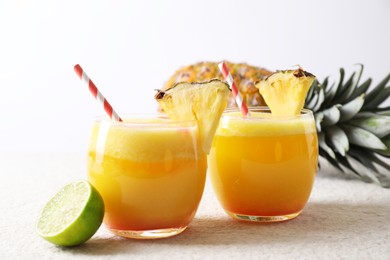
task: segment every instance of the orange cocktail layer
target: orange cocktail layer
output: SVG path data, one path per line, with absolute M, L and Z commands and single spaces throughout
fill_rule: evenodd
M 195 130 L 187 130 L 167 129 L 158 131 L 143 129 L 118 128 L 109 130 L 102 155 L 97 154 L 95 150 L 99 150 L 97 142 L 97 129 L 93 131 L 89 154 L 89 179 L 102 195 L 105 205 L 105 223 L 110 229 L 125 230 L 145 230 L 186 227 L 195 214 L 203 193 L 207 163 L 205 155 L 195 149 L 196 145 Z
M 274 122 L 248 123 L 248 125 L 240 127 L 238 133 L 234 122 L 220 126 L 219 132 L 215 137 L 213 147 L 210 154 L 209 163 L 213 185 L 218 198 L 224 209 L 232 213 L 256 216 L 279 216 L 297 213 L 303 209 L 310 195 L 315 176 L 317 165 L 317 155 L 318 151 L 315 126 L 305 121 L 292 123 Z

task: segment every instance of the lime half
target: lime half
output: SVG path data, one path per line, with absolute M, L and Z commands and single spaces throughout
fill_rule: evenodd
M 93 236 L 100 226 L 102 222 L 104 213 L 104 204 L 102 198 L 96 189 L 86 180 L 81 180 L 69 184 L 65 186 L 53 196 L 49 202 L 45 206 L 42 211 L 36 226 L 37 233 L 46 240 L 60 246 L 74 246 L 83 243 Z

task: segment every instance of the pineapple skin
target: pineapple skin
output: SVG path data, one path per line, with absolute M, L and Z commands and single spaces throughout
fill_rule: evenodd
M 264 100 L 255 85 L 259 81 L 267 77 L 273 73 L 267 69 L 253 66 L 243 63 L 237 63 L 225 62 L 244 100 L 248 106 L 262 106 L 266 105 Z M 219 71 L 217 62 L 207 62 L 203 61 L 180 68 L 170 77 L 163 87 L 163 90 L 169 89 L 180 82 L 187 82 L 191 83 L 208 81 L 216 78 L 224 81 L 224 77 Z M 238 107 L 232 94 L 228 103 L 228 107 Z

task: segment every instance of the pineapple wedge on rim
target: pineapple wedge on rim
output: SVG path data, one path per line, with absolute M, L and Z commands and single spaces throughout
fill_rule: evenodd
M 301 68 L 294 70 L 288 70 L 275 72 L 265 79 L 257 83 L 256 86 L 265 100 L 273 115 L 278 116 L 290 116 L 299 115 L 304 105 L 306 96 L 309 89 L 315 79 L 314 75 L 305 71 Z
M 157 90 L 155 97 L 160 106 L 171 119 L 176 121 L 187 120 L 196 120 L 198 125 L 199 135 L 203 150 L 207 155 L 209 153 L 214 135 L 218 126 L 220 117 L 227 106 L 231 91 L 227 83 L 216 79 L 210 81 L 201 83 L 190 83 L 182 82 L 166 90 Z

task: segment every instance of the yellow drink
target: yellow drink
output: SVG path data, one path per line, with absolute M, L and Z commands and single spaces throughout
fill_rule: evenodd
M 277 221 L 289 219 L 298 215 L 304 207 L 311 193 L 317 167 L 318 150 L 317 135 L 313 117 L 310 111 L 305 110 L 299 117 L 273 117 L 264 109 L 260 112 L 252 111 L 250 118 L 242 118 L 238 112 L 227 112 L 222 116 L 209 157 L 209 163 L 211 178 L 216 195 L 223 208 L 232 216 L 239 219 L 254 221 Z
M 124 123 L 104 121 L 97 121 L 93 127 L 89 150 L 89 179 L 102 195 L 105 205 L 105 214 L 104 223 L 110 230 L 119 235 L 136 238 L 153 238 L 170 236 L 182 232 L 194 217 L 203 193 L 207 165 L 206 156 L 201 150 L 198 141 L 198 132 L 195 122 L 185 123 L 178 123 L 168 122 L 168 119 L 133 119 Z

